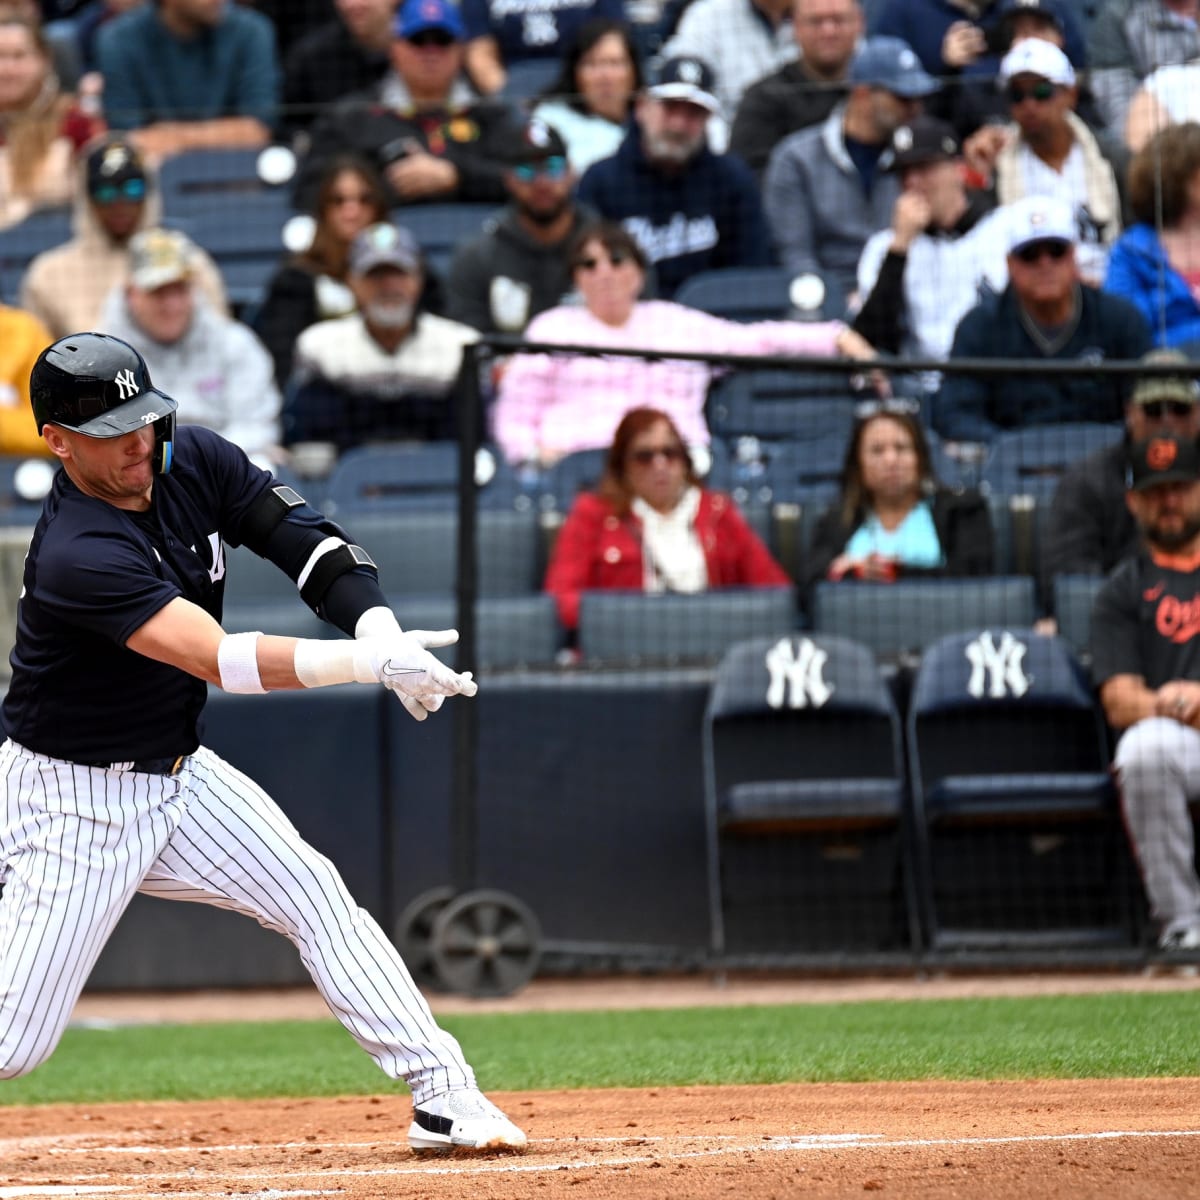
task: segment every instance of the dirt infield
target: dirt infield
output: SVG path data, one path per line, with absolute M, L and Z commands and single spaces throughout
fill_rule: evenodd
M 861 1196 L 865 1191 L 900 1197 L 1044 1200 L 1108 1197 L 1154 1200 L 1200 1195 L 1195 1165 L 1200 1149 L 1200 1079 L 1137 1081 L 838 1084 L 497 1094 L 497 1098 L 528 1131 L 532 1145 L 524 1156 L 417 1158 L 404 1147 L 409 1105 L 393 1096 L 276 1102 L 54 1107 L 4 1111 L 0 1151 L 5 1172 L 0 1197 L 93 1196 L 138 1200 L 167 1195 L 208 1200 L 231 1197 L 437 1198 L 443 1200 L 521 1200 L 533 1196 L 634 1200 Z
M 114 1200 L 329 1197 L 351 1200 L 525 1200 L 532 1196 L 604 1200 L 708 1200 L 714 1198 L 860 1197 L 866 1191 L 899 1197 L 1040 1200 L 1091 1197 L 1149 1200 L 1200 1197 L 1200 1079 L 831 1084 L 492 1093 L 531 1136 L 524 1156 L 416 1157 L 405 1146 L 410 1103 L 399 1095 L 266 1102 L 57 1106 L 0 1110 L 0 1198 L 93 1195 Z M 434 996 L 439 1012 L 829 1001 L 907 997 L 1195 988 L 1195 976 L 1065 975 L 859 980 L 733 979 L 537 981 L 517 997 L 484 1003 Z M 75 1016 L 83 1022 L 300 1018 L 325 1013 L 309 988 L 281 992 L 85 995 Z

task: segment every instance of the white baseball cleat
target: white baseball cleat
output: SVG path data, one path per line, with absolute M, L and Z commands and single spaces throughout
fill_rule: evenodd
M 472 1089 L 459 1089 L 436 1096 L 419 1108 L 414 1107 L 413 1121 L 408 1132 L 409 1145 L 414 1152 L 464 1150 L 524 1151 L 527 1143 L 526 1135 L 480 1092 Z

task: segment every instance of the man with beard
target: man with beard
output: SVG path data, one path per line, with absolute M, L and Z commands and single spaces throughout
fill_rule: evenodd
M 520 333 L 534 316 L 560 303 L 572 289 L 566 246 L 591 216 L 572 201 L 573 180 L 564 141 L 553 127 L 535 118 L 512 126 L 503 181 L 512 201 L 494 225 L 477 238 L 460 247 L 451 265 L 446 288 L 446 315 L 483 332 Z
M 266 145 L 275 122 L 279 93 L 279 75 L 274 30 L 267 17 L 227 0 L 158 0 L 125 13 L 105 26 L 98 37 L 98 67 L 104 78 L 104 112 L 112 128 L 136 131 L 130 136 L 143 154 L 155 160 L 187 150 L 215 147 Z
M 1167 954 L 1200 952 L 1200 886 L 1194 862 L 1194 833 L 1188 804 L 1200 799 L 1200 457 L 1195 440 L 1161 433 L 1133 447 L 1127 503 L 1142 533 L 1142 549 L 1119 566 L 1097 595 L 1091 626 L 1093 672 L 1109 724 L 1122 732 L 1114 758 L 1125 818 L 1154 918 L 1159 924 L 1158 948 Z
M 457 430 L 454 393 L 464 346 L 478 339 L 474 329 L 417 309 L 426 278 L 418 246 L 410 230 L 383 222 L 364 229 L 352 243 L 349 259 L 349 281 L 358 309 L 345 317 L 323 321 L 304 330 L 297 340 L 293 378 L 284 404 L 284 439 L 287 444 L 314 441 L 332 443 L 341 451 L 367 440 L 441 440 L 455 437 Z
M 655 81 L 637 100 L 635 125 L 613 156 L 594 163 L 581 178 L 577 198 L 607 219 L 620 223 L 635 237 L 656 274 L 659 296 L 668 300 L 686 279 L 701 271 L 717 268 L 763 266 L 771 262 L 769 238 L 757 186 L 749 169 L 737 156 L 716 154 L 707 146 L 708 119 L 720 111 L 712 69 L 701 59 L 684 55 L 664 62 Z

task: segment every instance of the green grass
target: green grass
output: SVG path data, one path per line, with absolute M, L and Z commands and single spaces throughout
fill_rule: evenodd
M 1184 1076 L 1200 1075 L 1200 992 L 1183 992 L 758 1007 L 456 1016 L 443 1022 L 459 1038 L 484 1087 L 493 1090 L 807 1081 Z M 53 1058 L 27 1078 L 0 1083 L 0 1105 L 145 1099 L 185 1099 L 378 1093 L 392 1086 L 334 1021 L 70 1029 Z

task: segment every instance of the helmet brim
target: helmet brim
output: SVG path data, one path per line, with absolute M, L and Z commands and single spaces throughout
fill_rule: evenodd
M 80 424 L 64 426 L 88 436 L 102 439 L 116 437 L 151 425 L 176 411 L 178 407 L 178 401 L 151 387 L 129 401 Z

